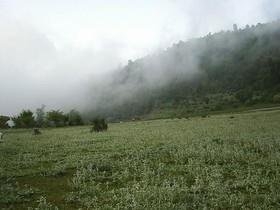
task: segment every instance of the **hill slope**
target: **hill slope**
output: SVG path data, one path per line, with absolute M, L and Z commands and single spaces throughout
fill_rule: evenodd
M 110 80 L 103 84 L 94 87 L 95 92 L 94 96 L 95 105 L 89 112 L 98 115 L 103 115 L 111 119 L 127 119 L 145 115 L 162 110 L 173 110 L 178 115 L 190 115 L 196 112 L 206 112 L 247 105 L 262 103 L 280 103 L 280 21 L 259 25 L 233 31 L 221 32 L 185 42 L 182 41 L 163 51 L 134 61 L 129 61 L 128 65 L 113 74 Z

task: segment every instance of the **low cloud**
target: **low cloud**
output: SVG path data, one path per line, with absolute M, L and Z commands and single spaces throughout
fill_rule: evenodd
M 111 81 L 111 72 L 126 64 L 129 59 L 133 60 L 166 48 L 177 42 L 223 30 L 231 30 L 233 22 L 243 27 L 247 24 L 253 24 L 270 21 L 280 17 L 280 4 L 278 0 L 250 0 L 241 2 L 233 0 L 224 1 L 220 0 L 207 1 L 201 0 L 184 0 L 144 1 L 134 2 L 123 0 L 120 7 L 116 1 L 109 0 L 103 3 L 94 1 L 83 4 L 61 0 L 56 7 L 53 0 L 41 6 L 37 1 L 22 2 L 18 0 L 11 0 L 0 4 L 0 106 L 0 114 L 14 115 L 24 109 L 34 109 L 44 104 L 50 109 L 54 108 L 58 109 L 83 108 L 88 105 L 86 101 L 90 98 L 97 100 L 96 92 L 91 87 L 102 83 L 106 84 Z M 153 72 L 152 69 L 143 76 L 147 78 L 163 78 L 164 71 Z M 161 68 L 165 61 L 159 61 L 154 69 Z M 75 4 L 80 4 L 77 11 Z M 56 10 L 58 14 L 52 12 Z

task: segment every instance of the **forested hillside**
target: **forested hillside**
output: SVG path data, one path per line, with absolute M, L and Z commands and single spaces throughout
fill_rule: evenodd
M 170 111 L 177 116 L 187 116 L 197 113 L 202 113 L 256 104 L 275 103 L 280 103 L 280 22 L 276 21 L 268 24 L 258 24 L 254 26 L 247 26 L 243 29 L 239 29 L 235 26 L 233 31 L 223 31 L 200 38 L 178 43 L 167 49 L 134 61 L 129 61 L 125 67 L 114 73 L 110 80 L 103 84 L 93 85 L 94 95 L 92 99 L 95 104 L 88 112 L 94 115 L 102 115 L 112 120 L 119 119 L 128 119 L 146 116 L 152 113 L 162 113 Z

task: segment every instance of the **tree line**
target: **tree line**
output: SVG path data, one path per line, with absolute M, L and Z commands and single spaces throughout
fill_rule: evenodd
M 36 127 L 40 128 L 45 127 L 55 127 L 74 126 L 83 125 L 84 123 L 80 113 L 77 110 L 73 109 L 67 113 L 62 112 L 64 111 L 57 110 L 53 110 L 46 112 L 45 110 L 45 106 L 41 106 L 43 107 L 36 109 L 35 113 L 30 110 L 22 110 L 22 112 L 18 115 L 11 118 L 14 124 L 15 129 L 16 128 L 31 128 Z M 10 118 L 11 117 L 5 116 L 0 116 L 0 128 L 8 128 L 7 122 Z

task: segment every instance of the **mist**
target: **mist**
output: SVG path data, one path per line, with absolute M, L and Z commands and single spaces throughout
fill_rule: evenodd
M 1 1 L 0 6 L 0 100 L 0 114 L 11 115 L 17 114 L 23 109 L 34 109 L 44 104 L 50 109 L 58 109 L 67 110 L 74 108 L 81 110 L 90 110 L 100 106 L 99 102 L 104 96 L 113 98 L 110 104 L 121 105 L 122 101 L 134 96 L 140 85 L 145 86 L 146 90 L 168 84 L 169 80 L 175 77 L 180 78 L 181 74 L 186 74 L 191 78 L 196 74 L 198 66 L 196 52 L 187 52 L 190 57 L 182 62 L 186 64 L 184 69 L 176 68 L 176 64 L 172 63 L 165 54 L 166 49 L 183 40 L 187 40 L 223 30 L 232 30 L 232 26 L 235 22 L 240 28 L 260 22 L 267 22 L 278 19 L 280 15 L 280 3 L 276 0 L 251 0 L 241 3 L 233 0 L 197 1 L 193 0 L 183 1 L 178 0 L 152 1 L 84 1 L 80 3 L 73 1 L 46 1 L 40 2 L 33 0 L 27 2 L 13 0 L 11 1 Z M 135 80 L 127 81 L 122 85 L 115 88 L 114 84 L 124 79 L 119 77 L 119 72 L 130 68 L 136 68 L 143 69 L 142 75 Z M 169 70 L 173 67 L 173 72 Z

